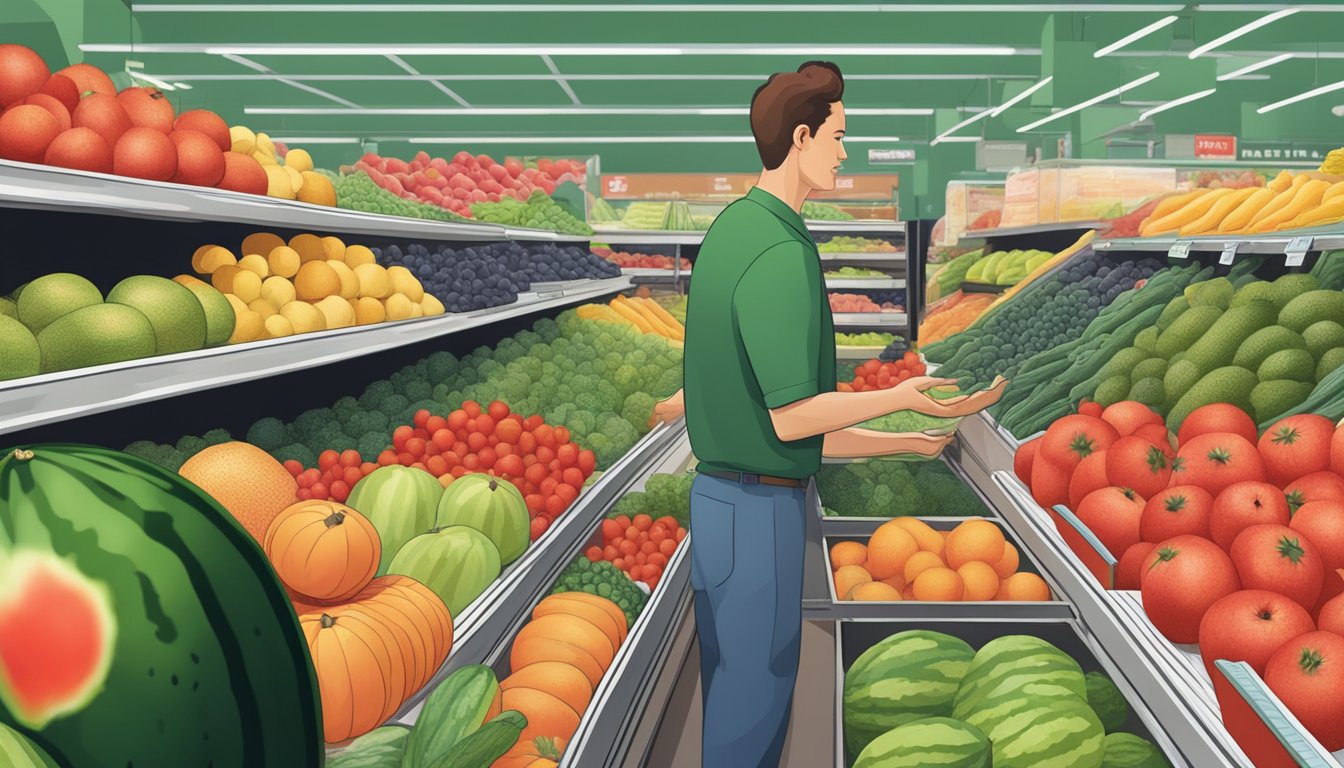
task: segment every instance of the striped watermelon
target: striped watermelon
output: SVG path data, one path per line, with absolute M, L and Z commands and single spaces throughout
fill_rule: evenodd
M 972 714 L 1006 698 L 1012 698 L 1027 684 L 1055 686 L 1086 700 L 1086 681 L 1078 663 L 1046 641 L 1033 636 L 1009 635 L 992 640 L 977 652 L 960 686 L 952 713 L 954 717 L 969 721 Z
M 492 541 L 478 530 L 467 526 L 452 526 L 415 536 L 397 553 L 388 569 L 388 573 L 407 576 L 420 582 L 435 592 L 443 601 L 455 618 L 499 577 L 501 570 L 499 553 Z
M 521 492 L 511 483 L 486 474 L 476 473 L 465 475 L 453 481 L 439 501 L 436 515 L 436 527 L 464 525 L 477 529 L 491 539 L 498 549 L 502 565 L 507 565 L 519 557 L 527 548 L 530 538 L 530 517 Z
M 1120 732 L 1108 734 L 1105 738 L 1102 768 L 1171 768 L 1170 763 L 1154 744 L 1138 736 L 1127 733 Z
M 1101 768 L 1103 763 L 1105 732 L 1095 713 L 1082 697 L 1061 697 L 1039 701 L 1025 695 L 1015 695 L 999 709 L 1000 717 L 981 726 L 992 743 L 993 768 Z
M 950 718 L 936 717 L 909 722 L 878 737 L 865 747 L 852 768 L 991 768 L 991 746 L 986 736 L 974 727 Z
M 893 635 L 864 652 L 846 673 L 843 699 L 845 742 L 851 756 L 858 756 L 870 742 L 890 730 L 911 721 L 929 717 L 949 715 L 961 680 L 975 655 L 970 646 L 960 639 L 946 634 L 924 630 L 912 630 Z
M 438 479 L 426 471 L 399 465 L 382 466 L 357 482 L 346 501 L 347 505 L 364 515 L 373 525 L 381 539 L 382 555 L 376 576 L 386 575 L 393 559 L 402 547 L 412 539 L 434 528 L 436 511 L 444 490 Z

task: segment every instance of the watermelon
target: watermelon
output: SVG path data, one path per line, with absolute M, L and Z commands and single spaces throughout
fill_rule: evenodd
M 1102 768 L 1171 768 L 1171 764 L 1153 743 L 1136 735 L 1121 732 L 1108 734 L 1104 741 L 1104 756 L 1101 764 Z
M 924 630 L 912 630 L 893 635 L 865 651 L 846 672 L 843 697 L 844 709 L 843 719 L 846 748 L 853 757 L 859 755 L 868 744 L 882 734 L 905 723 L 929 717 L 950 715 L 960 682 L 975 655 L 971 647 L 960 639 L 943 633 Z
M 358 481 L 347 499 L 346 504 L 368 518 L 378 533 L 382 544 L 382 554 L 376 576 L 386 575 L 393 559 L 401 548 L 412 539 L 435 528 L 435 514 L 444 489 L 434 476 L 423 470 L 397 465 L 389 465 L 378 469 Z
M 910 722 L 889 731 L 869 743 L 855 761 L 853 768 L 991 768 L 991 745 L 985 735 L 971 725 L 950 718 L 934 717 Z
M 212 766 L 216 768 L 315 768 L 323 764 L 323 732 L 316 681 L 304 639 L 285 592 L 257 543 L 222 506 L 182 477 L 131 455 L 90 446 L 43 445 L 0 453 L 0 561 L 20 561 L 19 582 L 46 589 L 65 584 L 65 601 L 78 594 L 103 605 L 111 618 L 93 623 L 107 632 L 105 642 L 62 643 L 62 650 L 80 649 L 87 657 L 66 656 L 62 664 L 85 673 L 77 686 L 59 685 L 85 701 L 51 699 L 54 690 L 28 690 L 14 670 L 44 661 L 37 649 L 23 643 L 12 612 L 0 620 L 0 661 L 7 690 L 0 708 L 0 721 L 34 742 L 61 766 Z M 69 617 L 84 626 L 91 620 L 85 604 Z M 69 566 L 64 578 L 49 565 L 58 560 Z M 39 729 L 34 712 L 51 716 Z M 105 664 L 105 681 L 97 683 Z
M 474 528 L 466 526 L 451 526 L 414 537 L 399 551 L 388 569 L 388 573 L 409 576 L 433 590 L 442 600 L 455 618 L 500 576 L 501 564 L 498 549 L 487 536 Z
M 44 750 L 22 735 L 7 726 L 0 724 L 0 765 L 10 768 L 58 768 L 58 766 Z
M 1078 663 L 1046 641 L 1036 637 L 1023 635 L 1007 635 L 992 640 L 977 652 L 961 683 L 952 713 L 958 719 L 968 720 L 971 714 L 983 708 L 994 706 L 997 701 L 1014 696 L 1026 683 L 1058 685 L 1085 700 L 1087 685 Z
M 1099 720 L 1083 698 L 1075 696 L 1060 697 L 1037 700 L 1029 696 L 1016 696 L 998 708 L 1000 717 L 979 727 L 991 740 L 994 768 L 1098 768 L 1102 765 L 1105 733 Z
M 1086 699 L 1096 713 L 1107 733 L 1116 731 L 1128 721 L 1130 716 L 1129 705 L 1121 692 L 1111 679 L 1102 673 L 1093 671 L 1085 674 Z
M 507 565 L 517 559 L 527 548 L 530 538 L 530 517 L 521 492 L 511 483 L 486 474 L 475 473 L 465 475 L 453 481 L 441 497 L 437 508 L 436 527 L 463 525 L 480 530 L 497 546 L 502 565 Z

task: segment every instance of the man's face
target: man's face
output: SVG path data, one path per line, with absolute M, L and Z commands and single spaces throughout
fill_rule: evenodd
M 800 153 L 800 166 L 803 179 L 813 189 L 829 191 L 835 188 L 839 166 L 847 157 L 843 147 L 846 126 L 844 109 L 841 102 L 836 102 L 831 105 L 831 113 L 818 129 L 815 136 L 804 136 L 802 143 L 802 149 Z

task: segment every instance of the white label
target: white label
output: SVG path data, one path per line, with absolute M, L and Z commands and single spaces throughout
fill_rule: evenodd
M 1168 253 L 1168 257 L 1172 259 L 1187 259 L 1192 244 L 1191 241 L 1178 241 L 1171 246 Z
M 1219 259 L 1219 264 L 1224 265 L 1229 265 L 1233 263 L 1237 249 L 1240 243 L 1236 241 L 1226 243 Z
M 1314 238 L 1310 236 L 1294 237 L 1289 243 L 1285 249 L 1286 259 L 1286 266 L 1291 267 L 1302 266 L 1306 253 L 1311 250 Z

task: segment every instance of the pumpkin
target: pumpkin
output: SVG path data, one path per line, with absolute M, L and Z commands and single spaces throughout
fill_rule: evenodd
M 585 602 L 568 599 L 563 595 L 556 595 L 545 598 L 534 609 L 532 616 L 535 619 L 543 616 L 556 614 L 573 616 L 582 619 L 603 631 L 614 648 L 619 648 L 624 639 L 624 633 L 622 629 L 608 613 L 601 608 Z
M 318 682 L 326 743 L 333 743 L 356 737 L 374 729 L 385 720 L 390 700 L 395 698 L 388 682 L 392 679 L 392 652 L 380 629 L 357 616 L 322 613 L 302 616 L 300 623 L 309 646 Z
M 531 637 L 547 637 L 561 640 L 580 647 L 594 657 L 605 671 L 610 666 L 615 656 L 616 647 L 602 630 L 581 618 L 566 614 L 551 614 L 532 619 L 519 633 L 518 638 L 523 639 Z
M 510 655 L 511 669 L 521 669 L 531 664 L 546 661 L 558 661 L 573 665 L 585 674 L 595 689 L 601 680 L 605 669 L 593 656 L 582 648 L 564 641 L 546 637 L 525 637 L 520 633 L 513 643 Z
M 578 713 L 586 711 L 594 692 L 594 686 L 585 674 L 576 667 L 562 662 L 552 661 L 544 661 L 531 664 L 516 670 L 499 684 L 501 689 L 505 690 L 516 687 L 530 688 L 548 693 L 563 701 Z
M 400 691 L 393 690 L 398 694 L 398 705 L 418 690 L 424 683 L 429 660 L 431 638 L 428 633 L 405 619 L 387 599 L 367 599 L 344 606 L 327 609 L 327 613 L 340 617 L 350 612 L 381 624 L 386 629 L 396 655 L 404 667 Z
M 413 692 L 426 684 L 447 658 L 452 647 L 453 627 L 451 618 L 446 607 L 436 594 L 409 577 L 391 575 L 376 578 L 356 597 L 355 602 L 374 601 L 394 618 L 395 623 L 414 629 L 420 640 L 418 644 L 425 649 L 425 660 L 410 687 Z
M 552 595 L 545 599 L 543 603 L 552 600 L 561 600 L 584 603 L 600 609 L 608 614 L 619 629 L 620 639 L 617 644 L 623 643 L 628 633 L 628 625 L 627 618 L 623 610 L 614 602 L 601 596 L 584 592 L 565 592 Z
M 291 505 L 279 513 L 271 523 L 264 537 L 263 548 L 283 583 L 294 593 L 318 601 L 342 601 L 352 598 L 367 586 L 377 571 L 381 556 L 381 541 L 372 524 L 357 511 L 335 502 L 319 500 L 308 500 Z
M 520 737 L 520 741 L 529 741 L 538 737 L 560 737 L 566 739 L 572 738 L 580 723 L 580 715 L 564 702 L 548 693 L 528 688 L 519 687 L 503 691 L 502 702 L 504 710 L 513 710 L 521 713 L 527 718 L 527 724 Z
M 555 768 L 565 749 L 567 739 L 559 738 L 538 737 L 530 740 L 521 740 L 507 752 L 493 763 L 491 768 Z

